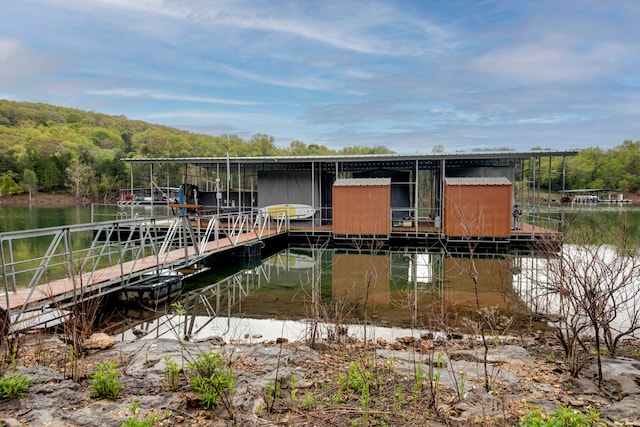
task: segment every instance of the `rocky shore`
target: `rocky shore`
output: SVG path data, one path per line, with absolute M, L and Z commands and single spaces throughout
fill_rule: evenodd
M 402 337 L 391 343 L 381 339 L 366 346 L 356 340 L 320 343 L 313 349 L 303 343 L 279 341 L 260 342 L 257 336 L 227 344 L 219 338 L 198 342 L 141 337 L 127 342 L 109 342 L 100 350 L 90 350 L 77 364 L 81 373 L 77 381 L 70 380 L 67 346 L 56 336 L 35 336 L 23 343 L 15 365 L 4 362 L 3 372 L 28 375 L 32 383 L 27 394 L 20 398 L 0 400 L 0 423 L 9 426 L 120 426 L 133 417 L 132 404 L 137 401 L 137 420 L 157 419 L 154 424 L 130 424 L 126 425 L 245 426 L 289 425 L 294 426 L 407 425 L 411 426 L 516 425 L 534 407 L 546 413 L 567 406 L 584 413 L 595 408 L 608 425 L 640 426 L 640 361 L 633 357 L 604 358 L 605 385 L 599 389 L 594 381 L 596 373 L 593 367 L 586 368 L 577 379 L 570 377 L 553 339 L 542 335 L 496 340 L 490 345 L 485 372 L 482 348 L 474 337 L 435 338 L 427 335 Z M 228 406 L 222 405 L 215 409 L 203 409 L 183 374 L 172 391 L 167 377 L 169 359 L 182 368 L 198 354 L 210 350 L 220 353 L 237 378 Z M 96 366 L 105 361 L 113 362 L 118 368 L 123 391 L 116 400 L 92 398 L 89 379 Z M 351 380 L 362 378 L 366 387 L 352 387 Z

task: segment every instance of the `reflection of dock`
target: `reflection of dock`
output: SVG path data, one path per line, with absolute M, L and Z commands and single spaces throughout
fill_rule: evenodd
M 291 260 L 298 259 L 298 254 L 290 253 L 287 248 L 284 255 L 280 253 L 263 260 L 259 265 L 239 271 L 213 284 L 184 293 L 180 298 L 182 315 L 172 315 L 157 311 L 154 315 L 138 321 L 129 321 L 111 328 L 109 333 L 133 333 L 133 329 L 146 336 L 157 337 L 180 334 L 186 337 L 196 337 L 214 324 L 220 324 L 220 318 L 229 318 L 235 315 L 241 315 L 242 301 L 261 288 L 265 283 L 269 283 L 282 274 L 295 268 L 314 268 L 313 258 L 304 256 L 305 262 L 305 267 L 296 266 Z M 312 261 L 309 265 L 307 258 Z

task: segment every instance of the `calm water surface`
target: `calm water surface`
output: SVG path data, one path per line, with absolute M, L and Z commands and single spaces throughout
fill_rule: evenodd
M 351 250 L 328 250 L 289 248 L 253 262 L 249 266 L 239 260 L 214 262 L 210 271 L 189 283 L 181 301 L 191 317 L 189 334 L 212 333 L 211 327 L 231 328 L 230 319 L 242 319 L 262 322 L 263 333 L 268 328 L 263 322 L 280 321 L 275 327 L 284 327 L 283 321 L 295 321 L 314 317 L 330 321 L 362 323 L 364 319 L 377 325 L 423 327 L 445 322 L 459 321 L 476 306 L 474 286 L 468 273 L 469 259 L 463 256 L 451 256 L 441 252 L 428 253 L 418 248 L 409 248 L 393 251 L 362 252 Z M 479 256 L 475 261 L 479 274 L 478 288 L 482 307 L 495 307 L 526 322 L 524 303 L 514 291 L 522 277 L 521 270 L 529 255 L 515 254 Z M 0 232 L 84 223 L 91 222 L 92 207 L 47 208 L 43 207 L 2 207 L 0 211 Z M 630 234 L 640 238 L 640 209 L 634 206 L 614 207 L 599 206 L 566 211 L 567 217 L 594 223 L 626 216 Z M 129 325 L 140 322 L 159 331 L 153 324 L 163 313 L 141 313 L 137 310 L 128 309 L 113 317 L 118 324 L 118 315 L 126 319 L 121 323 Z M 114 213 L 93 209 L 96 220 L 107 220 Z M 228 322 L 220 326 L 223 317 Z M 105 218 L 95 215 L 104 212 Z

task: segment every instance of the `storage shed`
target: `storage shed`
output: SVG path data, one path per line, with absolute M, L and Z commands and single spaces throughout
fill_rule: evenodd
M 446 177 L 444 181 L 444 236 L 479 237 L 509 237 L 511 233 L 512 191 L 512 184 L 506 177 L 474 177 L 452 178 Z
M 391 178 L 361 178 L 359 179 L 338 179 L 334 182 L 332 191 L 333 207 L 333 235 L 389 235 L 391 230 Z

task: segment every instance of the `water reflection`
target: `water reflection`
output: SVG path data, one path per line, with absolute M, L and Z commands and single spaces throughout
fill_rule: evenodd
M 328 324 L 372 325 L 439 330 L 458 325 L 468 316 L 473 316 L 478 306 L 493 307 L 506 314 L 528 320 L 528 311 L 512 288 L 512 280 L 520 255 L 509 254 L 476 256 L 472 259 L 467 255 L 451 255 L 444 251 L 428 252 L 413 248 L 396 251 L 367 251 L 336 249 L 289 248 L 263 260 L 257 265 L 184 294 L 180 300 L 182 316 L 151 320 L 141 326 L 146 334 L 176 334 L 175 326 L 180 324 L 180 335 L 199 339 L 236 331 L 233 336 L 254 337 L 288 325 L 297 335 L 305 333 L 310 320 Z M 244 327 L 239 327 L 238 319 L 242 319 Z M 255 332 L 256 321 L 261 331 Z

